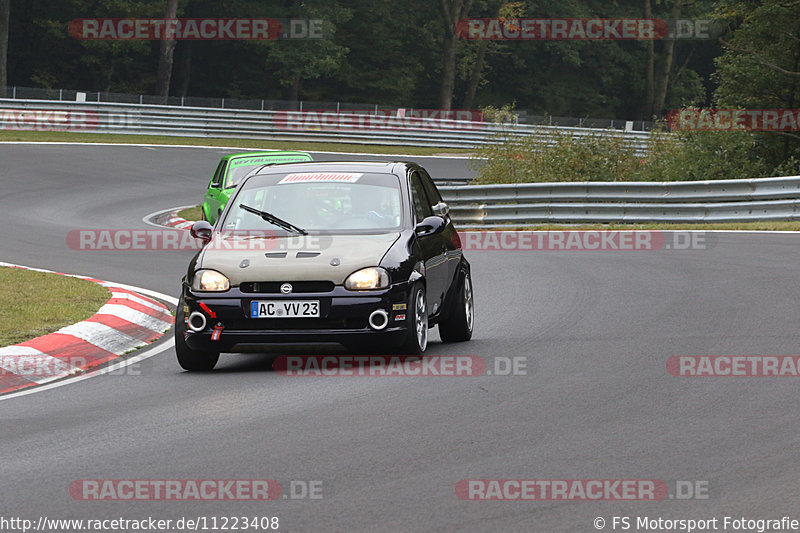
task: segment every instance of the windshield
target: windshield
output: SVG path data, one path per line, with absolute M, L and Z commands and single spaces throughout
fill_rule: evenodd
M 232 188 L 237 186 L 241 180 L 254 170 L 268 164 L 284 163 L 306 161 L 312 160 L 311 158 L 300 155 L 288 155 L 284 156 L 267 155 L 263 156 L 251 156 L 231 159 L 228 169 L 224 188 Z
M 222 224 L 224 230 L 261 230 L 269 228 L 282 232 L 287 230 L 276 228 L 252 210 L 262 211 L 309 231 L 340 232 L 374 232 L 398 230 L 402 222 L 402 205 L 399 178 L 391 174 L 345 173 L 335 172 L 313 172 L 269 175 L 250 178 L 236 196 Z

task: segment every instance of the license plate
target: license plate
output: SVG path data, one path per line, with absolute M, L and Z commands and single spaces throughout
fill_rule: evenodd
M 314 318 L 320 316 L 319 305 L 319 300 L 274 300 L 270 301 L 251 301 L 251 318 Z

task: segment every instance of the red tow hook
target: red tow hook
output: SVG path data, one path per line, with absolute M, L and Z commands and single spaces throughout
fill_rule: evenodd
M 215 327 L 211 336 L 211 340 L 214 341 L 218 341 L 220 337 L 223 330 L 223 324 L 218 322 Z

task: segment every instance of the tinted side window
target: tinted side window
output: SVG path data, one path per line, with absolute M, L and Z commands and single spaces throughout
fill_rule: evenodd
M 442 199 L 431 178 L 428 174 L 424 172 L 420 172 L 421 177 L 424 188 L 431 205 L 435 205 L 443 200 Z
M 411 175 L 410 181 L 412 196 L 417 222 L 421 221 L 426 217 L 432 215 L 431 205 L 426 195 L 419 173 L 415 172 Z
M 218 166 L 213 176 L 211 185 L 218 188 L 221 184 L 222 178 L 224 175 L 226 165 L 226 161 L 221 161 Z

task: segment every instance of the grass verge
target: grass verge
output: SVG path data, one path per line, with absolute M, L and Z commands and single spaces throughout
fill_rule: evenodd
M 53 332 L 63 327 L 86 319 L 95 314 L 99 308 L 109 300 L 111 293 L 104 287 L 92 282 L 72 277 L 8 267 L 0 267 L 0 307 L 3 311 L 3 320 L 0 320 L 0 346 L 11 345 Z
M 104 143 L 125 144 L 145 144 L 240 147 L 250 149 L 269 149 L 338 152 L 373 154 L 403 154 L 427 156 L 444 154 L 445 149 L 439 148 L 400 146 L 369 145 L 325 142 L 292 142 L 229 138 L 206 138 L 167 136 L 64 132 L 11 131 L 1 131 L 0 141 Z M 469 156 L 471 151 L 464 149 L 446 149 L 447 154 Z
M 188 221 L 196 221 L 201 220 L 201 206 L 195 206 L 180 210 L 176 215 Z

